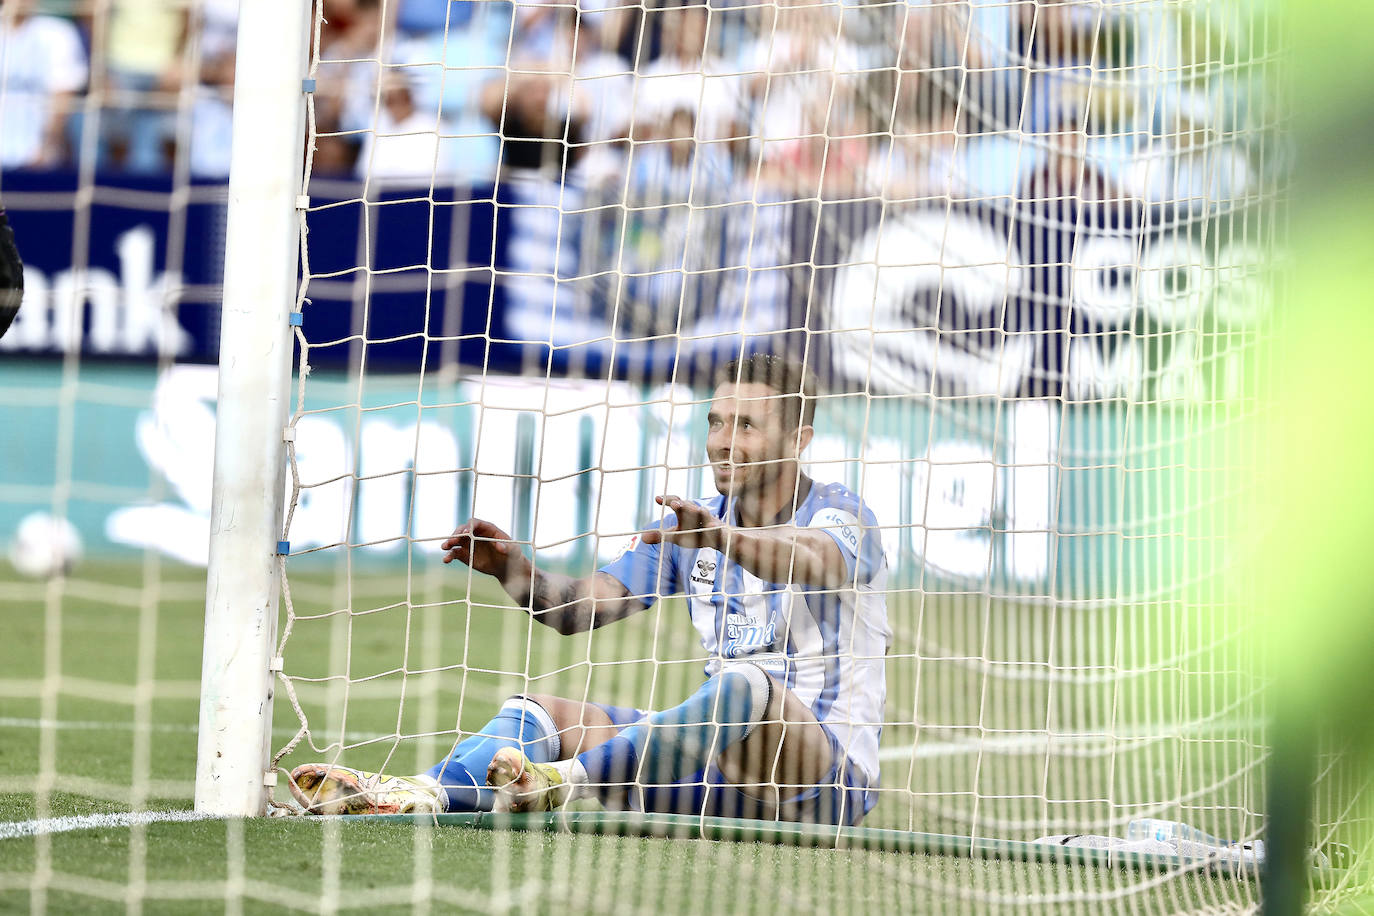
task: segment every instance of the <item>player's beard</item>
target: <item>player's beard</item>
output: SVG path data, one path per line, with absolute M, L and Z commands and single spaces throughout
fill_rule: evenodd
M 716 461 L 711 464 L 715 484 L 719 493 L 728 497 L 739 498 L 753 492 L 760 492 L 774 483 L 785 468 L 785 462 L 781 459 L 765 459 L 757 461 L 735 462 Z M 723 472 L 722 463 L 729 463 L 729 470 Z
M 728 497 L 734 495 L 746 472 L 745 466 L 731 462 L 712 461 L 711 466 L 713 481 L 719 493 Z M 723 463 L 728 465 L 728 469 L 722 468 Z

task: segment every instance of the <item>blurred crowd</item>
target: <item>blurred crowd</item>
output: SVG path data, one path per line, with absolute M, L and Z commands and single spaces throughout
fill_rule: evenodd
M 710 201 L 745 190 L 752 199 L 980 196 L 1179 202 L 1199 206 L 1242 201 L 1259 193 L 1263 128 L 1244 58 L 1263 59 L 1264 50 L 1240 49 L 1226 23 L 1146 4 L 1032 0 L 903 0 L 896 2 L 781 0 L 647 0 L 541 0 L 513 3 L 502 0 L 323 0 L 314 112 L 316 174 L 428 183 L 489 183 L 501 176 L 542 175 L 660 203 Z M 225 176 L 229 168 L 237 0 L 122 0 L 63 6 L 68 0 L 2 0 L 0 9 L 0 170 L 73 167 L 89 162 L 99 171 Z

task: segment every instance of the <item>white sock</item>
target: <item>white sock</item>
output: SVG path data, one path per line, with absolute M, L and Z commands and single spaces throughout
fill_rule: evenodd
M 587 790 L 588 777 L 585 768 L 576 756 L 568 760 L 552 762 L 550 765 L 556 769 L 563 777 L 566 783 L 570 787 L 569 800 L 577 799 L 592 796 Z
M 441 808 L 446 811 L 448 807 L 448 796 L 437 779 L 427 773 L 422 774 L 418 774 L 408 777 L 412 781 L 421 785 L 426 788 L 430 788 L 434 790 L 439 801 Z

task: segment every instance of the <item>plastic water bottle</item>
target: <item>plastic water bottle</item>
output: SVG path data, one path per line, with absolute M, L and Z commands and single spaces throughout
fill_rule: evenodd
M 1214 837 L 1195 827 L 1180 822 L 1157 819 L 1137 819 L 1127 824 L 1126 838 L 1130 840 L 1155 840 L 1177 846 L 1180 841 L 1195 843 L 1213 847 L 1234 848 L 1243 860 L 1261 861 L 1266 853 L 1264 840 L 1257 840 L 1243 844 Z M 1307 851 L 1309 865 L 1320 868 L 1347 868 L 1353 861 L 1353 852 L 1350 847 L 1335 843 L 1328 843 L 1319 848 L 1312 848 Z
M 1217 847 L 1224 847 L 1234 845 L 1232 841 L 1221 839 L 1206 833 L 1198 828 L 1180 822 L 1148 818 L 1129 821 L 1125 837 L 1131 840 L 1155 840 L 1168 843 L 1183 841 Z

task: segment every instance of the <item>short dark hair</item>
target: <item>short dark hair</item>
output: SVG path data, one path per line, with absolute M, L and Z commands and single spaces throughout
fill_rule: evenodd
M 730 361 L 716 374 L 715 385 L 756 383 L 766 385 L 783 396 L 781 407 L 785 428 L 790 430 L 812 425 L 814 419 L 817 382 L 814 373 L 801 362 L 768 353 L 756 353 Z

